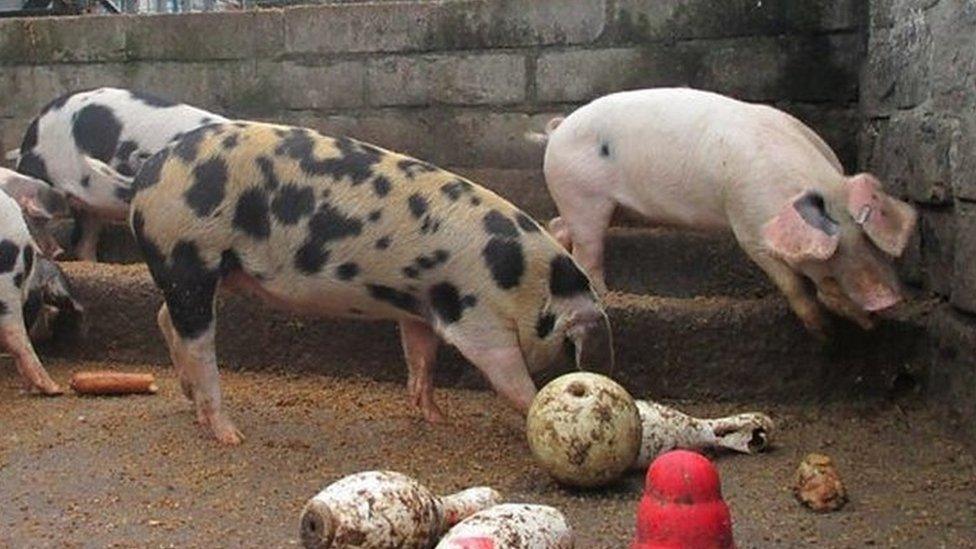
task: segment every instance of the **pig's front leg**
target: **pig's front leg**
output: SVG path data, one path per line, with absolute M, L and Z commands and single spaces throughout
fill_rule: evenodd
M 75 254 L 78 259 L 84 261 L 97 262 L 97 250 L 100 233 L 103 225 L 102 221 L 91 212 L 84 209 L 78 209 L 76 212 L 76 221 L 79 225 L 78 229 L 80 236 L 79 240 L 75 245 Z
M 63 393 L 62 389 L 51 379 L 38 358 L 28 337 L 20 312 L 20 305 L 4 303 L 6 312 L 0 318 L 0 341 L 6 349 L 13 357 L 15 364 L 27 387 L 36 390 L 45 395 L 58 395 Z
M 824 315 L 818 303 L 810 293 L 802 276 L 798 274 L 788 265 L 780 260 L 760 252 L 748 254 L 767 274 L 773 282 L 785 296 L 791 308 L 803 323 L 807 330 L 820 340 L 827 340 L 827 335 Z
M 820 302 L 824 304 L 828 309 L 839 315 L 854 321 L 862 328 L 866 330 L 871 330 L 874 326 L 874 322 L 868 313 L 850 299 L 842 290 L 836 280 L 830 277 L 825 277 L 816 283 L 817 289 L 817 296 Z
M 433 400 L 433 381 L 432 370 L 435 364 L 437 351 L 440 341 L 437 335 L 428 324 L 414 320 L 403 320 L 399 323 L 401 334 L 401 341 L 406 361 L 409 369 L 408 390 L 413 403 L 420 408 L 425 419 L 432 423 L 442 423 L 446 417 Z

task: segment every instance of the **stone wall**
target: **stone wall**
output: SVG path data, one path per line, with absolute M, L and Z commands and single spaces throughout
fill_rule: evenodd
M 861 166 L 880 175 L 893 191 L 914 202 L 921 212 L 919 233 L 901 267 L 905 279 L 920 291 L 942 297 L 946 304 L 933 316 L 932 331 L 938 343 L 933 355 L 929 384 L 930 399 L 942 406 L 951 422 L 964 430 L 969 440 L 976 440 L 976 262 L 976 87 L 976 1 L 972 0 L 871 0 L 868 55 L 861 86 L 861 105 L 865 118 L 861 134 Z
M 538 216 L 553 213 L 540 179 L 541 149 L 524 143 L 523 132 L 600 95 L 629 88 L 684 84 L 783 106 L 822 132 L 850 167 L 856 159 L 858 72 L 864 53 L 863 25 L 867 14 L 861 0 L 722 0 L 492 0 L 483 1 L 348 3 L 233 13 L 0 20 L 0 144 L 7 149 L 17 146 L 29 120 L 47 101 L 69 90 L 109 85 L 134 87 L 231 115 L 293 123 L 358 137 L 465 172 L 523 203 Z

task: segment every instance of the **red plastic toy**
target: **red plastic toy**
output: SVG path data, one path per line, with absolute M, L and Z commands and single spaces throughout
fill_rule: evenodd
M 713 464 L 705 457 L 697 453 L 684 450 L 674 450 L 661 455 L 649 467 L 643 496 L 638 509 L 636 537 L 630 549 L 706 549 L 710 548 L 731 549 L 735 548 L 732 532 L 730 511 L 722 498 L 719 476 Z

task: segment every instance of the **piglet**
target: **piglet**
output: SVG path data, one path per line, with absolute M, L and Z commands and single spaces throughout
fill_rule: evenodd
M 574 533 L 563 514 L 555 508 L 542 505 L 520 504 L 501 504 L 476 513 L 465 519 L 452 528 L 436 547 L 436 549 L 497 549 L 520 548 L 547 549 L 572 549 L 575 544 Z
M 351 547 L 372 548 L 400 547 L 409 548 L 429 548 L 454 524 L 476 512 L 500 503 L 501 497 L 494 489 L 486 487 L 471 488 L 451 495 L 439 497 L 411 477 L 392 471 L 370 471 L 347 476 L 328 486 L 306 503 L 300 519 L 300 537 L 305 548 L 322 549 Z
M 766 272 L 787 298 L 791 307 L 811 332 L 824 338 L 825 324 L 819 304 L 868 328 L 874 324 L 870 314 L 897 304 L 902 293 L 890 260 L 903 252 L 917 222 L 914 208 L 886 194 L 876 177 L 863 173 L 848 177 L 832 149 L 812 130 L 785 112 L 766 106 L 741 102 L 718 94 L 683 88 L 662 88 L 615 93 L 593 101 L 564 118 L 551 120 L 546 135 L 532 134 L 532 140 L 547 142 L 544 163 L 546 183 L 562 218 L 550 224 L 557 238 L 568 247 L 599 288 L 604 291 L 604 235 L 617 206 L 636 212 L 654 224 L 696 229 L 731 230 L 748 256 Z M 806 285 L 812 280 L 815 293 Z
M 529 373 L 569 357 L 580 368 L 606 371 L 613 363 L 610 329 L 601 301 L 574 260 L 533 219 L 491 191 L 429 164 L 347 138 L 331 138 L 306 129 L 240 121 L 206 126 L 189 133 L 148 160 L 135 179 L 130 223 L 151 274 L 166 299 L 157 318 L 187 395 L 196 403 L 198 420 L 222 443 L 239 444 L 242 435 L 221 410 L 216 363 L 214 301 L 219 287 L 258 296 L 273 306 L 300 313 L 398 321 L 409 374 L 409 392 L 430 422 L 444 417 L 433 401 L 432 370 L 440 338 L 453 345 L 485 375 L 493 387 L 524 415 L 537 391 Z
M 738 452 L 752 454 L 765 450 L 774 429 L 774 423 L 767 415 L 760 413 L 744 413 L 722 418 L 706 419 L 692 417 L 677 410 L 649 400 L 635 400 L 642 425 L 642 440 L 638 457 L 633 468 L 644 469 L 659 455 L 676 448 L 686 449 L 725 448 Z
M 0 192 L 0 342 L 6 351 L 12 355 L 16 366 L 28 389 L 47 395 L 61 394 L 62 390 L 51 378 L 42 365 L 33 347 L 28 331 L 40 333 L 56 322 L 61 313 L 80 316 L 84 310 L 71 296 L 67 281 L 57 265 L 39 254 L 17 202 L 4 192 Z
M 76 256 L 84 260 L 95 261 L 100 228 L 107 222 L 126 220 L 132 192 L 130 185 L 131 179 L 145 160 L 175 138 L 198 126 L 227 120 L 221 116 L 188 105 L 176 103 L 133 90 L 104 87 L 67 94 L 50 102 L 30 124 L 23 139 L 19 153 L 11 155 L 16 158 L 18 172 L 45 181 L 69 198 L 76 217 Z M 112 177 L 113 172 L 98 169 L 104 163 L 125 177 Z

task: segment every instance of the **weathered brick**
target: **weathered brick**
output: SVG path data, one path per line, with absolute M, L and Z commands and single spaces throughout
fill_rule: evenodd
M 458 105 L 499 104 L 519 103 L 525 100 L 526 80 L 525 57 L 520 54 L 490 54 L 471 55 L 437 55 L 388 57 L 371 61 L 368 68 L 367 90 L 370 104 L 374 106 L 449 104 Z
M 955 243 L 957 238 L 956 231 L 956 221 L 953 209 L 945 207 L 935 208 L 919 207 L 919 213 L 918 234 L 920 253 L 919 259 L 922 285 L 926 290 L 934 292 L 941 296 L 949 296 L 952 291 L 952 283 L 955 271 L 954 262 Z
M 961 113 L 957 121 L 957 130 L 952 136 L 953 141 L 949 153 L 949 168 L 952 190 L 956 197 L 972 201 L 976 199 L 976 157 L 973 153 L 976 149 L 976 112 L 972 111 Z
M 879 124 L 880 132 L 874 146 L 874 171 L 895 194 L 928 204 L 952 204 L 952 195 L 950 172 L 950 154 L 954 136 L 958 133 L 957 120 L 911 111 L 897 112 L 888 120 Z
M 363 61 L 340 61 L 322 65 L 308 66 L 291 63 L 285 63 L 282 68 L 284 81 L 293 84 L 282 87 L 282 98 L 285 106 L 290 109 L 329 109 L 361 107 L 365 104 L 365 83 L 366 67 Z
M 949 421 L 949 425 L 972 449 L 976 449 L 976 355 L 973 351 L 976 347 L 976 320 L 945 307 L 932 314 L 931 332 L 937 337 L 937 347 L 934 353 L 928 383 L 929 400 Z
M 759 35 L 776 35 L 825 31 L 852 30 L 863 26 L 866 16 L 866 3 L 859 0 L 824 0 L 797 2 L 790 0 L 725 0 L 718 2 L 707 0 L 618 0 L 611 4 L 608 33 L 612 39 L 637 42 L 697 38 L 712 38 Z
M 68 92 L 104 86 L 121 85 L 126 79 L 127 66 L 119 64 L 95 64 L 91 65 L 24 65 L 9 67 L 0 67 L 0 97 L 4 97 L 0 104 L 0 116 L 27 118 L 33 117 L 49 102 L 55 98 Z
M 282 13 L 277 10 L 257 11 L 181 14 L 129 17 L 125 32 L 126 49 L 131 59 L 156 60 L 187 60 L 191 61 L 235 59 L 248 59 L 272 56 L 283 50 L 284 36 L 284 25 Z
M 934 29 L 932 49 L 932 66 L 931 70 L 933 109 L 950 112 L 973 111 L 976 107 L 976 26 L 976 2 L 940 2 L 929 11 L 929 18 Z
M 544 53 L 538 58 L 536 73 L 536 99 L 543 102 L 582 102 L 616 91 L 648 87 L 686 85 L 691 83 L 694 73 L 694 65 L 690 63 L 672 46 L 656 45 L 640 48 L 614 48 Z
M 929 97 L 931 85 L 930 73 L 932 50 L 932 34 L 924 11 L 915 11 L 897 23 L 892 29 L 874 29 L 869 33 L 867 61 L 863 71 L 861 100 L 863 111 L 872 116 L 889 114 L 896 109 L 915 107 Z
M 972 260 L 976 257 L 976 204 L 957 200 L 956 209 L 955 262 L 952 289 L 951 301 L 954 306 L 971 313 L 976 313 L 976 261 Z
M 750 100 L 761 101 L 774 101 L 788 98 L 793 101 L 830 101 L 844 103 L 857 101 L 857 76 L 863 52 L 858 35 L 841 35 L 735 39 L 711 42 L 695 42 L 689 47 L 699 51 L 699 71 L 695 78 L 695 85 Z
M 507 2 L 484 0 L 463 0 L 450 2 L 402 2 L 386 4 L 348 4 L 289 8 L 285 10 L 286 48 L 289 53 L 378 52 L 387 51 L 424 51 L 440 49 L 475 49 L 501 47 L 588 43 L 600 36 L 604 27 L 604 2 L 600 0 L 582 0 L 571 2 L 560 0 L 522 0 Z
M 125 28 L 135 19 L 128 17 L 101 17 L 86 16 L 80 17 L 13 19 L 0 19 L 0 64 L 29 64 L 108 61 L 120 61 L 125 59 Z

